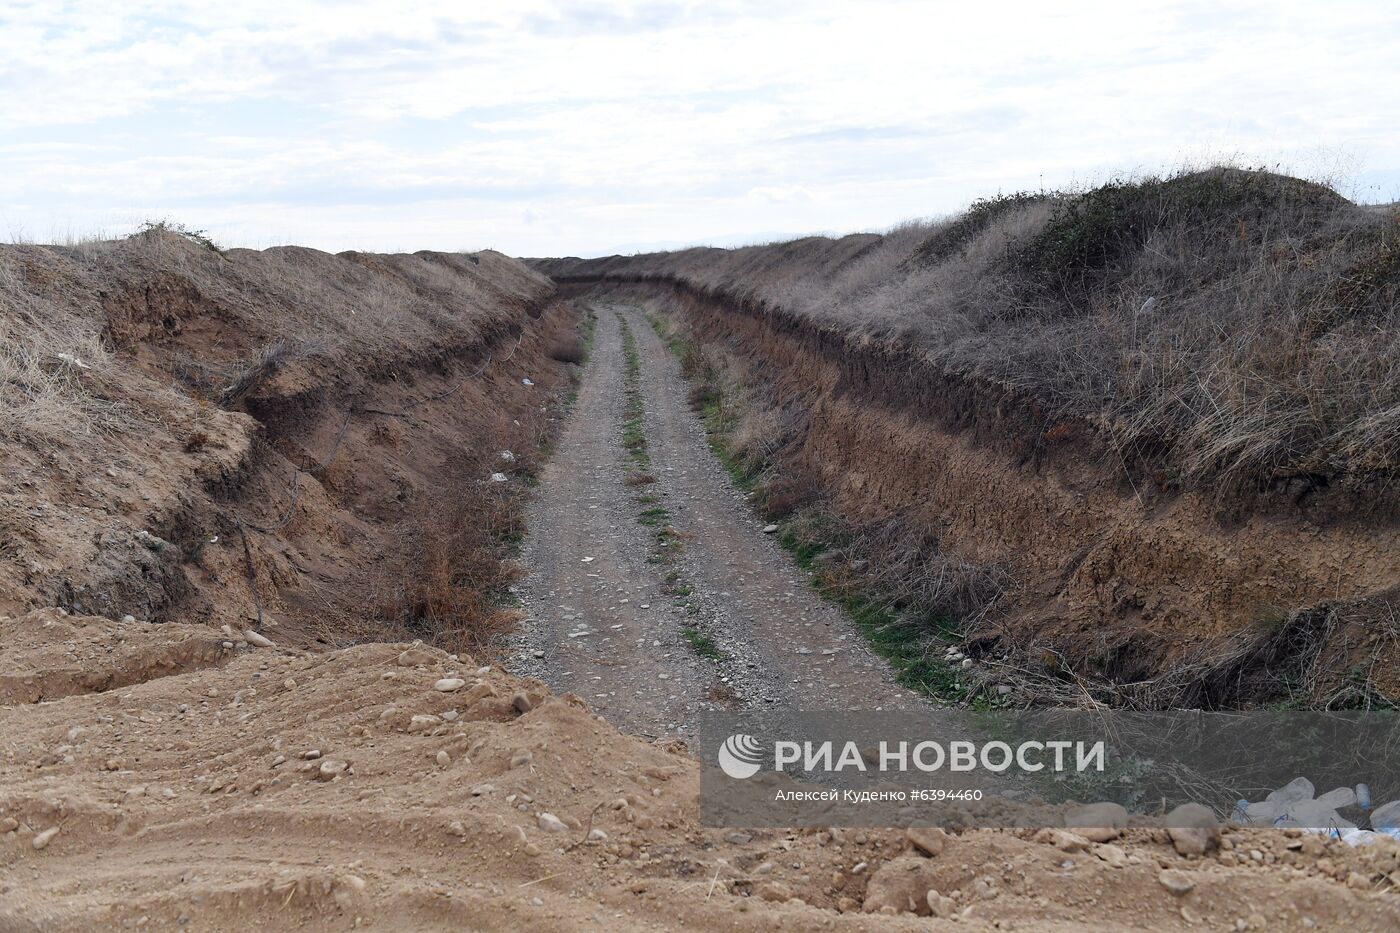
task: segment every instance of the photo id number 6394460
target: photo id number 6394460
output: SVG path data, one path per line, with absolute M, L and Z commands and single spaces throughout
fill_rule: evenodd
M 950 801 L 980 801 L 984 793 L 979 789 L 962 789 L 952 790 L 945 788 L 915 788 L 908 792 L 910 799 L 927 802 Z

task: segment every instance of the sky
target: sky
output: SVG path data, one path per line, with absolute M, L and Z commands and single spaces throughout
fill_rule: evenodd
M 600 255 L 703 243 L 726 246 L 818 232 L 843 233 L 954 213 L 978 197 L 1028 188 L 1084 186 L 1111 177 L 1229 160 L 1332 181 L 1358 201 L 1400 200 L 1400 4 L 1340 0 L 1295 2 L 847 2 L 541 3 L 534 0 L 296 0 L 219 2 L 0 0 L 0 240 L 57 241 L 127 232 L 146 220 L 166 219 L 210 232 L 223 245 L 255 247 L 294 243 L 330 250 L 498 249 L 516 256 Z

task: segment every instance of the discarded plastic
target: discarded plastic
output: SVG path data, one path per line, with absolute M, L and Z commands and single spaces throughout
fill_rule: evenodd
M 1395 837 L 1400 840 L 1400 800 L 1393 801 L 1375 809 L 1370 816 L 1371 827 L 1375 830 Z
M 1333 810 L 1354 805 L 1357 799 L 1355 791 L 1347 787 L 1339 787 L 1317 797 L 1315 801 Z
M 1370 811 L 1372 804 L 1371 793 L 1368 785 L 1364 783 L 1358 783 L 1355 788 L 1354 791 L 1358 806 L 1364 811 Z
M 1314 796 L 1314 785 L 1305 777 L 1298 777 L 1291 781 L 1283 787 L 1268 794 L 1265 801 L 1273 802 L 1285 807 L 1291 803 L 1303 800 L 1311 800 Z

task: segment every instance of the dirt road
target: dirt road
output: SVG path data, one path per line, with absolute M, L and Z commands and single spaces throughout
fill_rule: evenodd
M 571 418 L 547 467 L 529 516 L 524 557 L 530 572 L 520 591 L 528 614 L 513 669 L 581 695 L 611 721 L 641 734 L 688 733 L 697 711 L 774 705 L 789 709 L 871 709 L 907 706 L 921 701 L 893 682 L 885 662 L 869 653 L 855 628 L 838 608 L 822 600 L 749 508 L 706 442 L 703 427 L 689 408 L 678 365 L 637 307 L 598 304 L 595 344 Z M 627 375 L 624 323 L 635 341 L 647 449 L 654 483 L 638 488 L 625 483 L 629 463 L 624 441 Z M 640 521 L 647 509 L 664 509 L 677 555 L 659 559 L 655 526 Z

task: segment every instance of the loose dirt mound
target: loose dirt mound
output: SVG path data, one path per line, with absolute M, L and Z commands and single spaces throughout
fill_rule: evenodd
M 151 679 L 104 692 L 0 709 L 0 926 L 7 930 L 349 928 L 415 929 L 870 928 L 876 911 L 881 929 L 926 929 L 922 915 L 958 916 L 966 929 L 1383 929 L 1399 923 L 1400 846 L 1358 850 L 1277 834 L 1229 833 L 1218 857 L 1182 859 L 1158 830 L 1131 830 L 1106 846 L 1030 831 L 971 831 L 948 837 L 930 858 L 890 831 L 783 832 L 706 829 L 696 825 L 697 766 L 680 745 L 623 737 L 572 695 L 553 696 L 542 686 L 417 644 L 367 645 L 321 654 L 236 644 L 221 666 L 160 676 L 163 647 L 145 633 L 182 630 L 36 613 L 10 625 L 24 636 L 13 657 L 36 675 L 63 667 L 66 646 L 104 644 L 127 630 L 125 670 L 144 669 Z

